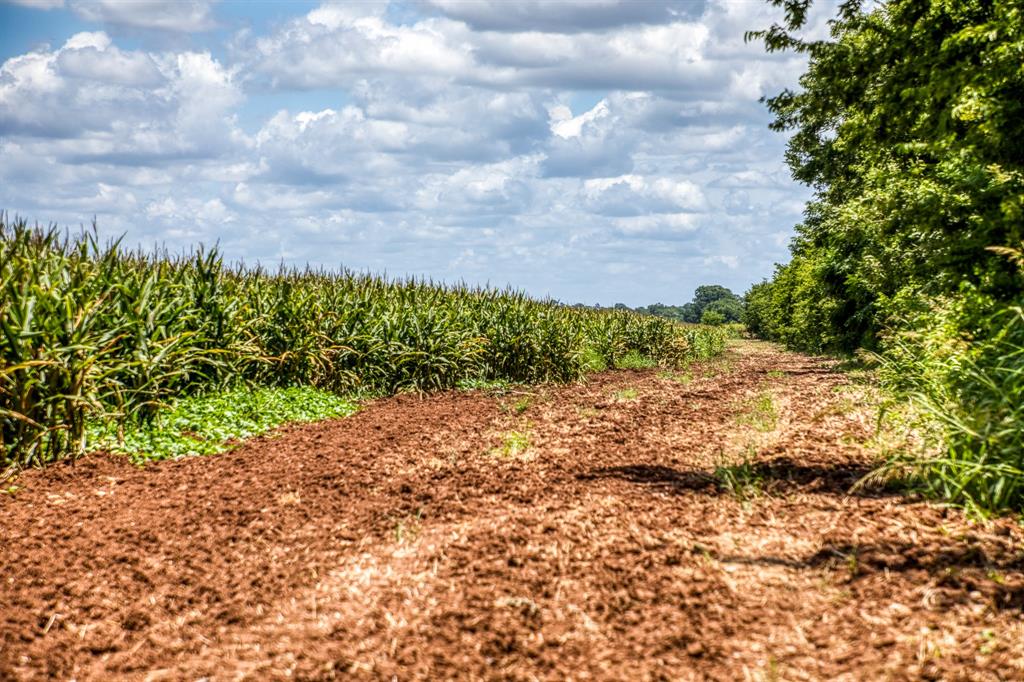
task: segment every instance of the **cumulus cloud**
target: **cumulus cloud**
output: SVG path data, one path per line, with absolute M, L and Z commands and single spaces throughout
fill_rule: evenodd
M 431 22 L 423 22 L 410 26 L 394 25 L 373 13 L 367 14 L 331 6 L 314 10 L 303 17 L 293 20 L 272 35 L 255 39 L 251 56 L 256 71 L 269 77 L 274 86 L 303 88 L 349 86 L 358 78 L 375 74 L 431 76 L 454 76 L 466 72 L 472 60 L 468 46 L 456 44 L 448 39 L 441 27 Z
M 90 21 L 126 27 L 181 32 L 208 31 L 216 26 L 211 11 L 212 2 L 205 0 L 71 0 L 71 9 L 81 18 Z
M 15 5 L 36 9 L 45 10 L 49 10 L 64 7 L 65 3 L 64 0 L 5 0 L 5 1 Z
M 733 0 L 652 3 L 599 0 L 556 2 L 381 1 L 327 4 L 261 29 L 235 33 L 227 53 L 206 48 L 201 32 L 214 27 L 211 3 L 71 3 L 69 10 L 110 30 L 79 33 L 56 46 L 9 57 L 0 66 L 0 206 L 40 219 L 77 223 L 99 214 L 101 227 L 134 240 L 178 244 L 219 241 L 229 257 L 324 264 L 516 285 L 566 300 L 643 303 L 686 300 L 695 285 L 715 280 L 739 289 L 770 272 L 772 261 L 786 257 L 783 236 L 799 218 L 805 191 L 792 185 L 782 162 L 783 140 L 766 130 L 767 115 L 757 98 L 794 82 L 802 64 L 790 55 L 769 55 L 742 40 L 743 31 L 768 25 L 777 18 L 766 5 Z M 189 49 L 148 48 L 145 40 L 126 43 L 119 28 L 196 33 Z
M 617 177 L 586 180 L 583 184 L 583 194 L 585 205 L 594 213 L 616 216 L 635 216 L 645 214 L 696 212 L 706 207 L 706 200 L 700 187 L 692 181 L 666 178 L 649 179 L 636 175 L 624 175 Z
M 71 39 L 57 55 L 54 71 L 71 79 L 141 88 L 152 88 L 163 84 L 164 78 L 151 56 L 140 52 L 125 52 L 110 46 L 109 41 L 105 34 L 84 34 L 90 37 L 82 41 L 83 33 Z M 88 42 L 93 36 L 97 36 L 94 43 Z
M 619 232 L 626 236 L 665 239 L 670 240 L 680 239 L 695 232 L 699 226 L 694 214 L 680 213 L 678 214 L 652 215 L 635 215 L 618 218 L 613 223 Z
M 639 2 L 627 0 L 571 0 L 560 2 L 541 0 L 527 0 L 515 2 L 504 0 L 428 0 L 424 4 L 437 10 L 451 18 L 463 21 L 478 30 L 515 32 L 534 31 L 565 33 L 613 29 L 635 24 L 659 24 L 700 13 L 703 2 Z
M 215 156 L 231 147 L 235 134 L 229 112 L 241 100 L 241 93 L 230 71 L 206 53 L 189 52 L 160 54 L 119 50 L 104 31 L 75 34 L 56 50 L 34 52 L 9 59 L 0 66 L 0 133 L 7 135 L 77 140 L 75 144 L 54 144 L 52 152 L 69 163 L 100 162 L 129 165 L 152 160 Z
M 428 18 L 409 25 L 393 25 L 380 16 L 320 9 L 292 21 L 273 35 L 256 39 L 250 49 L 255 71 L 268 77 L 275 86 L 306 88 L 349 85 L 357 78 L 379 73 L 441 76 L 478 87 L 509 89 L 526 86 L 571 88 L 640 89 L 682 89 L 700 91 L 715 82 L 726 83 L 729 73 L 703 56 L 711 35 L 707 26 L 696 20 L 682 20 L 660 25 L 625 26 L 614 32 L 550 33 L 534 30 L 512 33 L 477 32 L 464 23 L 445 18 Z

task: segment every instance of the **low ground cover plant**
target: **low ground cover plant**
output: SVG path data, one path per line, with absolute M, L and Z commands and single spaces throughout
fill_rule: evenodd
M 460 386 L 576 380 L 586 373 L 641 358 L 669 367 L 720 354 L 726 339 L 720 330 L 621 311 L 575 309 L 550 301 L 537 301 L 518 291 L 432 283 L 416 279 L 390 280 L 371 275 L 317 270 L 227 267 L 216 250 L 200 248 L 181 254 L 126 252 L 117 242 L 101 244 L 94 229 L 73 235 L 0 216 L 0 430 L 3 436 L 0 465 L 17 467 L 49 462 L 109 442 L 110 434 L 156 423 L 172 403 L 191 396 L 209 395 L 243 386 L 275 388 L 310 387 L 334 395 L 385 395 L 405 390 L 430 391 Z
M 284 423 L 316 421 L 353 414 L 359 408 L 356 400 L 306 386 L 296 386 L 286 388 L 242 387 L 210 394 L 185 397 L 161 412 L 148 423 L 127 425 L 111 420 L 94 420 L 87 426 L 87 441 L 91 447 L 125 454 L 138 462 L 187 456 L 216 454 L 229 449 L 244 440 L 264 433 Z

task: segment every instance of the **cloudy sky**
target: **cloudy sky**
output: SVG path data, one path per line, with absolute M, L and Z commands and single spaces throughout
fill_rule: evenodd
M 786 244 L 809 192 L 792 181 L 782 159 L 786 138 L 767 129 L 769 117 L 758 98 L 795 84 L 804 64 L 792 55 L 767 55 L 759 44 L 744 44 L 743 33 L 778 21 L 780 12 L 760 0 L 585 0 L 404 0 L 341 3 L 82 0 L 37 0 L 0 3 L 0 209 L 43 223 L 77 226 L 96 218 L 104 235 L 126 235 L 127 243 L 179 248 L 217 241 L 228 258 L 267 263 L 311 264 L 520 288 L 569 302 L 685 303 L 699 283 L 720 283 L 742 292 L 787 257 Z M 826 15 L 811 22 L 820 31 Z

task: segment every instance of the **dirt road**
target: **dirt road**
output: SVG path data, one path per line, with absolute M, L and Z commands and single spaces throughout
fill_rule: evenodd
M 497 393 L 471 392 L 382 400 L 345 420 L 286 428 L 227 454 L 135 468 L 121 459 L 99 455 L 21 476 L 17 493 L 0 495 L 0 678 L 147 679 L 446 679 L 1024 679 L 1024 532 L 1009 520 L 973 525 L 958 512 L 884 491 L 846 492 L 868 467 L 874 426 L 861 389 L 825 361 L 740 342 L 725 360 L 685 373 L 618 371 L 596 375 L 586 384 Z

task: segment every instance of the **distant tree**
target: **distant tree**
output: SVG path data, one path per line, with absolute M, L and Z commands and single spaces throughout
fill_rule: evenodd
M 701 311 L 714 301 L 731 298 L 737 298 L 733 292 L 724 286 L 718 285 L 703 285 L 697 287 L 692 301 Z
M 743 313 L 743 299 L 724 286 L 716 285 L 703 285 L 696 288 L 692 302 L 682 307 L 684 321 L 691 322 L 703 322 L 705 312 L 714 312 L 723 317 L 723 322 L 739 322 Z
M 720 314 L 729 322 L 739 322 L 742 318 L 744 307 L 743 300 L 737 296 L 719 299 L 712 302 L 703 310 L 702 317 L 709 312 L 716 312 Z
M 744 303 L 742 298 L 723 286 L 717 285 L 705 285 L 697 288 L 692 301 L 681 306 L 666 305 L 660 302 L 635 308 L 634 312 L 660 317 L 682 322 L 700 323 L 705 312 L 712 311 L 723 317 L 723 322 L 739 322 L 743 314 Z M 625 304 L 616 304 L 615 309 L 626 308 Z

